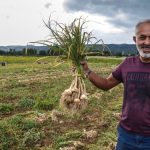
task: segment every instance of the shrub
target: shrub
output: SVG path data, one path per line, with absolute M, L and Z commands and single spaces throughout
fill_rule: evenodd
M 34 106 L 35 102 L 33 99 L 24 98 L 22 99 L 18 102 L 18 105 L 19 107 L 27 109 L 28 108 L 32 108 Z
M 52 110 L 54 107 L 54 102 L 53 102 L 49 100 L 42 100 L 44 101 L 40 100 L 42 101 L 38 100 L 35 105 L 34 107 L 37 109 L 44 110 Z
M 10 123 L 12 127 L 13 127 L 13 126 L 18 128 L 22 130 L 29 130 L 33 128 L 38 127 L 38 125 L 35 120 L 27 119 L 25 119 L 21 116 L 18 115 L 10 119 L 9 123 Z
M 13 108 L 14 109 L 12 104 L 6 104 L 0 103 L 0 114 L 7 114 L 11 112 L 12 110 L 13 112 Z
M 16 143 L 17 142 L 17 138 L 13 130 L 9 127 L 7 122 L 5 121 L 0 121 L 0 149 L 5 150 L 6 150 L 13 147 Z
M 28 146 L 32 147 L 34 144 L 38 143 L 38 142 L 43 136 L 43 134 L 35 129 L 33 129 L 35 128 L 31 129 L 28 131 L 24 133 L 21 145 L 24 146 Z

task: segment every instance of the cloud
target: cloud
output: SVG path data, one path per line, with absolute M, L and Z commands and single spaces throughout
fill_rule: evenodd
M 48 9 L 52 4 L 50 3 L 47 3 L 43 6 L 46 6 L 44 7 Z
M 8 15 L 6 15 L 6 19 L 9 19 L 11 17 Z
M 66 11 L 71 12 L 76 12 L 81 11 L 86 12 L 90 14 L 94 14 L 107 17 L 107 21 L 117 27 L 127 28 L 135 26 L 136 23 L 140 20 L 149 18 L 149 12 L 150 0 L 141 0 L 143 1 L 137 0 L 81 0 L 65 0 L 65 1 L 63 5 Z

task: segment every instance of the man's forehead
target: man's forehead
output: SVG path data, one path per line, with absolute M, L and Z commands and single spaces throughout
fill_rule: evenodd
M 144 23 L 146 24 L 141 24 L 136 30 L 136 35 L 140 35 L 138 34 L 143 35 L 150 35 L 150 23 Z
M 149 31 L 145 32 L 147 31 L 143 32 L 145 31 L 140 31 L 136 32 L 136 35 L 140 36 L 138 35 L 143 36 L 150 36 L 150 29 Z

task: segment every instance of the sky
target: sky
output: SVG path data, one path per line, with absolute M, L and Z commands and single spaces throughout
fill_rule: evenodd
M 137 22 L 144 19 L 150 19 L 150 12 L 149 8 L 150 4 L 150 0 L 0 0 L 0 46 L 13 45 L 25 45 L 29 42 L 33 42 L 39 40 L 44 40 L 49 38 L 50 34 L 49 30 L 44 24 L 44 22 L 48 22 L 49 16 L 54 20 L 61 23 L 68 24 L 72 22 L 76 18 L 82 17 L 89 21 L 86 25 L 87 32 L 92 32 L 94 36 L 98 39 L 103 39 L 105 44 L 132 44 L 133 42 L 132 38 L 134 34 L 134 28 Z

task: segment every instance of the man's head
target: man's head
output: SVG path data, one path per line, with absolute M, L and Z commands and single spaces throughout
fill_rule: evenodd
M 150 58 L 150 19 L 146 19 L 148 20 L 144 20 L 138 23 L 137 24 L 135 30 L 135 36 L 133 38 L 134 41 L 141 57 L 144 58 Z

